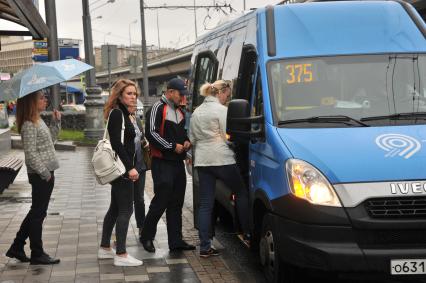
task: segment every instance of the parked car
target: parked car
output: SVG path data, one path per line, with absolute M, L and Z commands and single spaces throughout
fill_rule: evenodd
M 81 112 L 86 110 L 85 106 L 82 104 L 63 104 L 62 107 L 63 111 L 70 111 Z

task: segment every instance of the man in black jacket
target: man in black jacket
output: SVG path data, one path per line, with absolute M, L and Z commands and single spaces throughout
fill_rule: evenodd
M 140 240 L 144 247 L 149 252 L 155 252 L 153 241 L 155 237 L 158 221 L 166 210 L 167 223 L 168 241 L 170 250 L 194 250 L 195 246 L 187 244 L 182 238 L 182 210 L 184 199 L 186 184 L 186 175 L 183 161 L 186 157 L 186 153 L 191 147 L 185 128 L 185 114 L 178 108 L 183 96 L 188 94 L 185 84 L 181 79 L 176 78 L 169 81 L 167 85 L 167 89 L 161 100 L 154 104 L 151 109 L 147 114 L 145 129 L 146 137 L 150 143 L 152 159 L 152 175 L 154 186 L 154 197 L 151 202 L 149 210 L 146 216 Z

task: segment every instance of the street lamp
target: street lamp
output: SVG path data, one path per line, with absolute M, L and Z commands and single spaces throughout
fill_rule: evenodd
M 103 18 L 102 15 L 100 15 L 96 17 L 91 20 L 92 22 L 98 19 L 102 19 Z
M 96 85 L 96 76 L 94 68 L 86 72 L 85 80 L 86 86 L 86 92 L 87 94 L 85 103 L 86 111 L 84 135 L 86 139 L 98 140 L 103 136 L 104 130 L 103 108 L 104 104 L 101 95 L 102 89 Z M 82 0 L 83 12 L 83 23 L 84 39 L 86 63 L 90 65 L 94 66 L 95 62 L 93 54 L 93 49 L 92 32 L 89 5 L 89 0 Z
M 131 49 L 131 43 L 132 45 L 131 40 L 131 31 L 130 27 L 131 29 L 131 24 L 137 23 L 137 20 L 136 19 L 134 20 L 133 21 L 129 23 L 129 46 Z
M 98 2 L 103 1 L 101 0 L 97 0 L 95 1 L 94 1 L 90 3 L 89 2 L 89 6 L 91 6 Z
M 90 10 L 90 13 L 92 13 L 96 10 L 110 3 L 114 3 L 116 1 L 114 0 L 108 0 L 107 2 L 96 7 Z

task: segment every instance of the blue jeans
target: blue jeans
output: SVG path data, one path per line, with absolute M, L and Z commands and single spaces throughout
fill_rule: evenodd
M 134 183 L 134 207 L 135 217 L 137 225 L 137 228 L 142 229 L 143 227 L 144 222 L 145 218 L 145 213 L 144 192 L 146 174 L 146 171 L 142 171 L 141 173 L 140 171 L 139 179 L 135 182 Z
M 199 227 L 200 251 L 206 251 L 210 249 L 211 245 L 210 235 L 212 214 L 215 200 L 215 196 L 216 180 L 219 179 L 236 194 L 236 200 L 237 212 L 242 231 L 245 233 L 249 233 L 249 228 L 248 215 L 249 211 L 248 206 L 248 192 L 240 173 L 239 169 L 235 163 L 231 165 L 197 167 L 199 179 Z

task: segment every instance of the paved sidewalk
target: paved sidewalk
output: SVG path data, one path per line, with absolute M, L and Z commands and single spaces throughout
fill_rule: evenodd
M 93 148 L 79 148 L 74 152 L 58 152 L 61 168 L 55 173 L 56 182 L 47 217 L 44 223 L 43 239 L 46 252 L 61 259 L 61 263 L 53 266 L 34 266 L 11 260 L 4 255 L 13 240 L 18 229 L 30 206 L 31 194 L 24 165 L 13 185 L 0 196 L 0 282 L 135 282 L 254 282 L 247 273 L 232 262 L 232 258 L 226 255 L 207 259 L 200 259 L 197 252 L 170 253 L 168 249 L 165 219 L 160 221 L 155 243 L 158 251 L 154 254 L 146 253 L 138 241 L 136 223 L 133 215 L 127 239 L 128 253 L 144 261 L 144 265 L 139 267 L 115 267 L 110 260 L 97 260 L 97 253 L 101 236 L 103 218 L 108 207 L 110 195 L 110 185 L 102 186 L 97 184 L 91 170 L 90 161 Z M 197 231 L 193 228 L 192 201 L 192 194 L 188 189 L 183 214 L 184 236 L 187 241 L 193 244 L 198 244 Z M 152 193 L 152 179 L 148 173 L 146 187 L 146 204 L 148 208 Z M 7 154 L 23 157 L 23 151 L 13 150 Z M 30 254 L 29 245 L 26 245 L 26 253 Z M 220 243 L 214 242 L 216 246 L 220 248 Z

